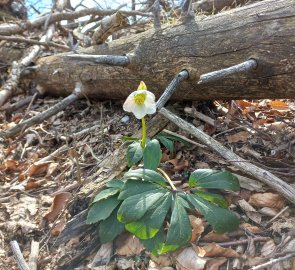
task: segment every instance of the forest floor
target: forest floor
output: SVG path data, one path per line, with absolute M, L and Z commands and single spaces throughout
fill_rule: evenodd
M 99 102 L 84 100 L 79 100 L 64 111 L 12 138 L 6 140 L 0 147 L 0 269 L 19 269 L 14 259 L 10 246 L 10 241 L 17 241 L 26 260 L 30 257 L 32 239 L 39 242 L 38 269 L 66 269 L 65 264 L 78 253 L 77 245 L 82 242 L 88 243 L 90 239 L 77 237 L 54 248 L 53 244 L 70 219 L 88 207 L 89 197 L 80 190 L 98 170 L 102 176 L 105 168 L 100 165 L 103 160 L 112 156 L 122 144 L 121 136 L 131 136 L 140 126 L 137 120 L 123 111 L 122 102 L 116 101 Z M 164 152 L 161 164 L 162 169 L 168 173 L 178 188 L 187 185 L 188 174 L 198 168 L 209 168 L 226 169 L 237 175 L 241 186 L 241 192 L 224 192 L 231 208 L 241 219 L 241 226 L 237 231 L 225 234 L 217 234 L 211 231 L 205 220 L 201 218 L 191 220 L 194 231 L 191 245 L 175 253 L 155 258 L 145 251 L 138 240 L 125 233 L 112 243 L 101 246 L 81 262 L 80 267 L 71 269 L 189 269 L 247 269 L 270 261 L 277 258 L 281 261 L 269 269 L 295 269 L 294 253 L 295 249 L 295 208 L 274 190 L 241 172 L 233 165 L 208 149 L 192 143 L 175 142 L 175 153 Z M 237 154 L 253 164 L 274 174 L 295 187 L 295 100 L 256 100 L 252 101 L 238 100 L 239 101 L 197 102 L 175 103 L 173 107 L 177 114 L 214 138 Z M 33 116 L 57 103 L 59 99 L 47 97 L 12 112 L 6 109 L 0 113 L 0 131 L 16 125 L 22 121 Z M 193 141 L 195 139 L 170 123 L 166 128 Z M 10 102 L 17 103 L 25 96 L 17 96 Z M 107 261 L 109 266 L 102 266 Z

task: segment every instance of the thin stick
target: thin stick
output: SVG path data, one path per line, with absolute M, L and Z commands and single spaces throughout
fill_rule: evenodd
M 17 241 L 14 240 L 10 242 L 10 245 L 16 261 L 18 265 L 21 270 L 30 270 L 30 269 L 25 260 L 22 254 L 19 246 L 17 242 Z
M 241 239 L 243 240 L 231 241 L 227 242 L 223 242 L 217 243 L 219 246 L 226 247 L 235 246 L 243 244 L 248 244 L 250 240 L 250 239 Z M 258 242 L 265 242 L 271 239 L 270 237 L 254 237 L 253 239 L 252 237 L 251 241 Z M 201 246 L 207 245 L 210 242 L 199 242 L 201 243 L 197 243 Z
M 289 206 L 284 207 L 279 213 L 278 213 L 266 223 L 266 226 L 270 224 L 271 223 L 276 219 L 288 209 L 289 209 Z
M 189 139 L 186 137 L 179 134 L 166 129 L 163 130 L 164 133 L 178 137 L 185 141 L 187 141 L 187 142 L 197 146 L 201 148 L 206 148 L 208 147 L 202 144 L 200 144 L 194 141 Z
M 24 38 L 20 37 L 2 36 L 0 36 L 0 40 L 11 41 L 11 42 L 24 43 L 36 45 L 40 45 L 48 48 L 49 47 L 53 47 L 58 48 L 63 50 L 68 51 L 70 50 L 68 46 L 63 45 L 55 43 L 56 42 L 44 42 L 31 39 Z
M 273 259 L 270 260 L 265 263 L 252 267 L 250 270 L 253 270 L 264 269 L 269 266 L 272 266 L 280 262 L 285 261 L 294 257 L 295 257 L 295 253 L 291 253 L 286 255 L 285 256 Z
M 152 8 L 154 19 L 154 28 L 157 30 L 161 29 L 161 25 L 160 16 L 161 16 L 160 5 L 159 0 L 155 0 L 153 6 L 153 10 Z
M 126 66 L 131 62 L 128 56 L 105 55 L 88 55 L 84 54 L 82 55 L 76 54 L 72 54 L 74 55 L 67 55 L 63 58 L 66 60 L 84 62 L 88 62 L 98 64 L 105 64 L 117 66 Z
M 172 188 L 173 190 L 177 190 L 170 178 L 165 172 L 166 171 L 161 170 L 163 169 L 158 168 L 157 169 L 164 177 Z
M 189 75 L 188 71 L 187 70 L 183 70 L 178 74 L 177 74 L 164 91 L 160 98 L 159 99 L 156 104 L 158 110 L 165 106 L 166 103 L 170 98 L 176 90 L 177 88 L 183 80 L 188 79 Z
M 31 252 L 29 258 L 29 263 L 28 263 L 30 270 L 37 270 L 37 266 L 39 250 L 39 242 L 32 240 L 31 245 Z
M 247 72 L 252 70 L 256 68 L 258 64 L 257 65 L 257 61 L 253 59 L 250 59 L 244 62 L 221 70 L 215 71 L 201 75 L 198 84 L 201 84 L 206 83 L 220 79 L 228 76 L 231 75 L 242 72 Z
M 228 149 L 208 135 L 187 122 L 176 115 L 169 111 L 163 108 L 158 112 L 161 114 L 179 127 L 196 137 L 200 141 L 209 147 L 230 162 L 235 159 L 234 165 L 242 171 L 266 184 L 272 188 L 280 193 L 291 202 L 295 204 L 295 189 L 291 186 L 279 178 L 268 171 L 260 168 L 243 159 L 239 156 Z
M 82 85 L 81 83 L 77 83 L 75 88 L 72 94 L 65 98 L 57 104 L 56 105 L 41 113 L 24 121 L 21 123 L 9 129 L 0 132 L 0 137 L 4 138 L 8 138 L 15 135 L 20 132 L 38 123 L 40 123 L 61 111 L 74 102 L 80 98 L 82 90 Z

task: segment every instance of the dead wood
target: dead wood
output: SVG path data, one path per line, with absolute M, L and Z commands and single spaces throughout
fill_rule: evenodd
M 183 69 L 188 70 L 190 78 L 181 85 L 179 90 L 171 97 L 175 100 L 191 100 L 261 98 L 293 98 L 295 94 L 295 61 L 294 46 L 295 42 L 293 38 L 295 31 L 295 6 L 293 0 L 267 0 L 204 18 L 196 17 L 196 20 L 186 24 L 163 26 L 161 30 L 156 31 L 152 30 L 124 39 L 116 40 L 108 44 L 104 44 L 80 50 L 80 54 L 113 55 L 128 55 L 131 63 L 126 67 L 109 66 L 104 64 L 96 65 L 74 61 L 68 62 L 62 57 L 67 54 L 62 54 L 41 58 L 38 62 L 38 68 L 34 76 L 42 89 L 49 94 L 57 96 L 64 96 L 69 94 L 77 80 L 82 80 L 85 89 L 85 93 L 89 98 L 108 99 L 123 99 L 133 90 L 137 87 L 139 81 L 143 79 L 158 98 L 170 80 Z M 258 65 L 256 69 L 247 73 L 232 75 L 221 80 L 203 84 L 197 84 L 201 75 L 216 70 L 223 69 L 243 62 L 251 58 L 255 59 Z

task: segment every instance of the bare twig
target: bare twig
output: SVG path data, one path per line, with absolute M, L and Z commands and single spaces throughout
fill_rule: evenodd
M 226 242 L 222 242 L 218 243 L 218 245 L 224 247 L 237 246 L 243 244 L 248 244 L 250 240 L 256 242 L 265 242 L 271 239 L 270 237 L 262 237 L 258 236 L 260 237 L 256 237 L 245 239 L 239 240 Z M 205 242 L 199 242 L 201 243 L 197 243 L 201 246 L 207 245 L 209 243 Z
M 13 23 L 8 23 L 0 25 L 0 35 L 10 35 L 24 32 L 24 31 L 35 28 L 39 28 L 43 26 L 46 21 L 50 24 L 64 20 L 71 20 L 75 19 L 89 15 L 93 15 L 104 16 L 111 15 L 117 12 L 117 10 L 111 9 L 104 10 L 97 8 L 88 8 L 77 11 L 69 12 L 59 12 L 44 16 L 38 18 L 33 21 L 25 21 L 17 24 Z M 122 14 L 126 16 L 131 16 L 138 15 L 151 18 L 152 14 L 135 11 L 121 11 Z M 51 18 L 48 20 L 48 16 Z
M 272 266 L 280 262 L 288 260 L 294 257 L 295 257 L 295 253 L 291 253 L 289 254 L 288 254 L 284 256 L 277 258 L 269 260 L 265 263 L 252 267 L 250 270 L 253 270 L 264 269 L 269 266 Z
M 153 5 L 153 9 L 151 10 L 153 10 L 154 22 L 154 27 L 156 30 L 161 29 L 161 20 L 160 22 L 161 13 L 159 0 L 155 0 Z
M 258 66 L 257 61 L 253 59 L 250 59 L 242 63 L 232 66 L 228 68 L 216 71 L 211 72 L 206 74 L 201 75 L 199 80 L 198 83 L 199 84 L 207 83 L 213 81 L 226 77 L 230 75 L 242 72 L 247 72 L 253 70 Z
M 29 263 L 28 263 L 30 270 L 37 270 L 38 257 L 39 251 L 39 242 L 32 240 L 31 245 L 31 252 L 29 258 Z
M 14 240 L 10 242 L 10 245 L 15 258 L 18 265 L 21 270 L 30 270 L 30 269 L 24 258 L 22 254 L 19 246 L 17 242 L 17 241 Z
M 19 124 L 9 129 L 0 132 L 0 137 L 7 138 L 8 138 L 15 135 L 20 132 L 38 123 L 40 123 L 61 111 L 65 109 L 67 106 L 71 104 L 77 100 L 81 97 L 82 88 L 82 84 L 81 83 L 77 83 L 75 88 L 72 94 L 65 98 L 57 104 L 56 105 L 41 113 L 31 118 L 26 120 Z
M 168 119 L 181 128 L 188 132 L 194 136 L 200 141 L 222 156 L 230 162 L 234 160 L 233 164 L 242 171 L 250 175 L 271 187 L 276 190 L 280 193 L 291 202 L 295 204 L 295 189 L 291 186 L 276 176 L 271 173 L 252 164 L 243 159 L 239 156 L 228 149 L 208 135 L 174 114 L 164 108 L 163 108 L 158 112 Z
M 48 48 L 49 47 L 53 47 L 61 49 L 67 51 L 69 51 L 69 47 L 68 47 L 64 45 L 58 44 L 54 42 L 44 42 L 31 39 L 19 37 L 4 36 L 0 36 L 0 40 L 11 41 L 11 42 L 24 43 L 36 45 L 40 45 Z
M 188 71 L 187 70 L 183 70 L 178 74 L 177 74 L 164 91 L 163 93 L 157 102 L 156 107 L 157 105 L 157 109 L 160 109 L 165 106 L 166 103 L 170 98 L 176 90 L 179 85 L 183 80 L 188 79 L 189 75 Z

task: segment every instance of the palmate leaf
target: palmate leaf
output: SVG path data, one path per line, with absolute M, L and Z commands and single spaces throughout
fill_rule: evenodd
M 217 233 L 221 233 L 228 232 L 235 230 L 239 227 L 239 220 L 237 216 L 233 213 L 227 209 L 221 208 L 207 201 L 196 195 L 192 194 L 185 194 L 183 193 L 179 195 L 184 199 L 191 203 L 192 207 L 196 209 L 205 217 L 209 224 L 211 224 L 213 228 Z
M 99 234 L 100 242 L 102 243 L 106 243 L 111 241 L 117 236 L 124 231 L 124 224 L 118 221 L 117 216 L 117 211 L 119 207 L 117 207 L 108 218 L 100 222 L 99 227 Z
M 124 181 L 116 179 L 114 179 L 106 183 L 106 187 L 113 188 L 122 189 L 124 185 Z
M 159 141 L 155 139 L 154 139 L 146 143 L 143 153 L 144 168 L 147 169 L 153 170 L 155 171 L 158 167 L 159 166 L 162 155 L 161 149 L 160 146 Z
M 113 211 L 119 204 L 121 201 L 117 199 L 117 196 L 115 195 L 112 196 L 94 203 L 90 206 L 90 210 L 88 212 L 87 219 L 86 223 L 89 224 L 95 223 L 105 219 L 109 217 Z
M 154 182 L 159 184 L 163 186 L 167 186 L 167 184 L 163 176 L 156 172 L 152 170 L 146 169 L 139 169 L 135 170 L 131 170 L 126 173 L 125 174 L 123 178 L 126 179 L 136 178 L 145 180 L 150 182 Z
M 198 169 L 191 174 L 189 178 L 189 186 L 192 187 L 204 188 L 213 189 L 224 189 L 228 190 L 237 191 L 240 189 L 238 178 L 229 172 L 227 171 L 221 171 L 209 169 Z
M 169 150 L 171 154 L 172 152 L 173 154 L 174 148 L 174 146 L 173 141 L 162 135 L 158 135 L 154 137 L 159 140 L 161 144 L 163 144 L 165 148 Z
M 143 156 L 143 150 L 141 146 L 140 142 L 136 141 L 134 142 L 128 146 L 127 153 L 127 162 L 129 167 L 135 164 L 141 160 Z
M 117 217 L 119 221 L 126 224 L 126 223 L 130 223 L 138 220 L 143 217 L 146 212 L 162 197 L 164 196 L 166 192 L 163 188 L 159 187 L 155 187 L 155 189 L 137 194 L 130 197 L 129 197 L 123 201 L 118 211 L 118 213 Z
M 219 194 L 212 193 L 204 191 L 198 190 L 191 190 L 191 192 L 208 201 L 223 208 L 228 208 L 228 206 L 229 206 L 227 201 L 224 197 Z
M 157 234 L 152 238 L 148 239 L 140 239 L 140 241 L 144 246 L 145 248 L 151 252 L 154 256 L 158 256 L 160 255 L 164 245 L 165 240 L 164 227 L 163 225 L 159 230 Z
M 132 233 L 137 237 L 141 239 L 148 239 L 154 237 L 162 226 L 165 218 L 169 209 L 171 205 L 172 198 L 172 194 L 167 192 L 164 196 L 159 199 L 146 213 L 142 218 L 136 221 L 129 223 L 125 225 L 126 230 L 127 230 Z
M 165 244 L 162 248 L 160 254 L 161 254 L 165 253 L 169 251 L 173 251 L 187 244 L 190 240 L 192 235 L 190 222 L 183 203 L 182 198 L 178 197 L 180 196 L 178 195 L 175 196 L 169 230 L 168 229 L 167 236 Z
M 118 188 L 109 188 L 104 190 L 103 190 L 97 194 L 91 203 L 91 205 L 101 200 L 103 200 L 116 194 L 120 191 L 119 190 Z

